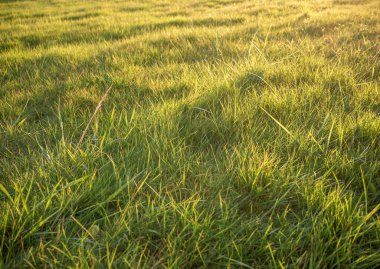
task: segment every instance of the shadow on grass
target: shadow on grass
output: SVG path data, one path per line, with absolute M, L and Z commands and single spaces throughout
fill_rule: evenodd
M 162 22 L 136 25 L 129 26 L 121 28 L 86 30 L 82 29 L 60 33 L 42 34 L 29 34 L 19 37 L 14 41 L 19 41 L 23 47 L 31 49 L 42 47 L 46 48 L 52 45 L 69 44 L 79 44 L 94 43 L 106 41 L 116 41 L 133 37 L 170 28 L 199 27 L 211 27 L 232 26 L 241 24 L 246 20 L 243 18 L 235 18 L 217 19 L 211 18 L 195 20 L 189 20 L 177 18 Z M 100 13 L 88 13 L 84 14 L 69 16 L 64 18 L 64 20 L 73 21 L 79 21 L 84 19 L 93 18 L 100 16 Z M 2 50 L 7 50 L 13 47 L 4 45 Z
M 68 16 L 63 18 L 63 20 L 75 21 L 91 18 L 99 17 L 102 14 L 95 12 L 93 13 L 87 13 L 74 15 Z

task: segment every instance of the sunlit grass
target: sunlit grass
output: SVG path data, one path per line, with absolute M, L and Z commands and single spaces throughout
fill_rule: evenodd
M 375 0 L 270 1 L 226 0 L 204 1 L 1 1 L 0 9 L 0 267 L 9 268 L 29 267 L 198 268 L 374 268 L 380 264 L 380 78 L 379 50 L 380 22 L 380 2 Z M 112 87 L 96 116 L 94 112 L 105 92 Z

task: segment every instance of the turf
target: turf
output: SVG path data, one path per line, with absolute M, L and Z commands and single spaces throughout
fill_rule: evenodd
M 0 1 L 0 267 L 9 268 L 268 268 L 374 268 L 380 264 L 380 4 L 377 0 L 234 0 L 96 1 L 41 0 L 37 1 Z

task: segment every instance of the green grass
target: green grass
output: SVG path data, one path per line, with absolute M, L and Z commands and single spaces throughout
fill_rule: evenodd
M 374 268 L 380 264 L 380 3 L 376 0 L 262 0 L 70 1 L 66 0 L 14 1 L 0 2 L 0 268 L 48 268 L 53 267 L 94 268 Z M 93 120 L 89 120 L 109 86 L 110 92 Z

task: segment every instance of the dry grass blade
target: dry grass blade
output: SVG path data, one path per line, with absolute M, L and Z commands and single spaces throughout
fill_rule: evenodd
M 81 137 L 78 142 L 76 148 L 77 151 L 81 145 L 88 130 L 91 124 L 95 118 L 102 105 L 110 91 L 112 87 L 111 85 L 106 91 L 105 93 L 100 100 L 95 109 L 93 114 L 92 115 L 81 136 Z
M 260 105 L 259 108 L 265 112 L 275 123 L 279 126 L 291 137 L 295 140 L 297 140 L 295 136 L 291 131 L 287 128 L 279 121 L 267 111 L 263 108 Z

